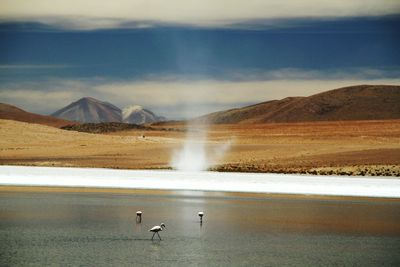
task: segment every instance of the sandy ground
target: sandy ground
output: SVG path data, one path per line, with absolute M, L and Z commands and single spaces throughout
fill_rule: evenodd
M 400 198 L 400 179 L 387 178 L 330 176 L 322 176 L 291 174 L 261 173 L 219 172 L 211 171 L 193 172 L 165 170 L 123 170 L 99 168 L 46 167 L 16 166 L 0 166 L 0 185 L 29 186 L 51 186 L 74 187 L 118 188 L 141 189 L 155 190 L 194 191 L 241 192 L 254 193 L 283 194 L 325 195 Z
M 206 144 L 207 151 L 211 154 L 225 143 L 230 143 L 230 147 L 224 157 L 214 162 L 212 168 L 218 170 L 235 171 L 299 173 L 323 174 L 400 176 L 400 120 L 388 120 L 386 121 L 325 122 L 278 124 L 238 125 L 217 125 L 210 127 Z M 182 132 L 162 131 L 142 131 L 134 130 L 105 134 L 92 134 L 67 131 L 39 125 L 6 120 L 0 120 L 0 164 L 5 165 L 67 166 L 84 167 L 97 167 L 139 169 L 148 169 L 169 168 L 172 154 L 181 148 L 186 134 Z M 183 128 L 184 125 L 160 125 L 163 128 Z

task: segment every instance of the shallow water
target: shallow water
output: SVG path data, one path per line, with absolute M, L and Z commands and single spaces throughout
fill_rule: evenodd
M 0 266 L 46 266 L 50 265 L 75 266 L 274 266 L 400 266 L 400 202 L 391 200 L 351 199 L 317 199 L 274 197 L 250 197 L 227 194 L 192 192 L 173 192 L 156 195 L 103 193 L 18 193 L 2 192 L 0 196 Z M 152 234 L 147 230 L 163 221 L 168 227 L 160 234 L 163 240 L 150 241 Z M 135 223 L 135 213 L 138 209 L 143 211 L 142 224 Z M 201 210 L 205 212 L 204 223 L 200 226 L 197 214 Z

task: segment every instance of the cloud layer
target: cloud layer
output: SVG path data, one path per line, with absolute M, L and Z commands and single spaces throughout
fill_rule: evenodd
M 396 14 L 400 13 L 400 1 L 394 0 L 337 0 L 333 1 L 307 0 L 266 1 L 262 0 L 237 1 L 225 0 L 135 0 L 103 1 L 89 0 L 85 1 L 77 0 L 61 0 L 57 1 L 51 0 L 0 0 L 0 19 L 10 21 L 35 21 L 67 28 L 86 29 L 129 27 L 148 27 L 158 23 L 193 25 L 203 27 L 224 27 L 255 20 L 271 20 L 294 18 L 378 16 Z

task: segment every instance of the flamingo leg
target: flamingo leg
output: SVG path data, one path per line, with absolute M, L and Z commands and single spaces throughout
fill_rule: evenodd
M 157 233 L 157 234 L 160 240 L 162 240 L 158 232 Z
M 151 239 L 152 241 L 154 237 L 156 233 L 156 232 L 154 232 L 152 237 Z

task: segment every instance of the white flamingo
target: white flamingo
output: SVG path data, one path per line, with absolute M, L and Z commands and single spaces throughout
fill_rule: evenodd
M 202 219 L 204 215 L 204 212 L 200 211 L 199 213 L 198 211 L 198 215 L 200 218 L 200 223 L 202 223 Z
M 136 214 L 137 215 L 136 218 L 136 222 L 142 223 L 141 222 L 142 216 L 141 218 L 142 214 L 142 211 L 137 211 Z
M 155 234 L 157 234 L 160 240 L 162 240 L 158 232 L 163 230 L 163 228 L 167 228 L 166 227 L 164 223 L 161 223 L 160 226 L 155 226 L 150 229 L 149 232 L 153 232 L 152 241 L 153 239 Z

